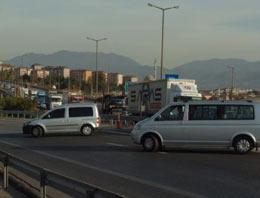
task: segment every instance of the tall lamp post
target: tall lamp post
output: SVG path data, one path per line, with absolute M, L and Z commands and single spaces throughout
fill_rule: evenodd
M 174 6 L 166 8 L 162 8 L 157 6 L 150 3 L 148 3 L 148 6 L 150 6 L 161 10 L 162 12 L 162 32 L 161 47 L 161 65 L 160 78 L 162 81 L 163 67 L 163 53 L 164 37 L 164 19 L 165 11 L 168 10 L 173 9 L 173 8 L 177 9 L 180 7 L 178 6 Z
M 227 67 L 231 69 L 231 85 L 230 96 L 230 100 L 233 100 L 233 96 L 234 82 L 234 67 L 230 66 Z
M 96 95 L 98 92 L 98 70 L 97 72 L 98 64 L 98 42 L 100 41 L 107 40 L 107 38 L 98 39 L 94 39 L 89 37 L 86 38 L 88 39 L 96 42 Z M 92 77 L 92 81 L 93 83 L 93 79 Z

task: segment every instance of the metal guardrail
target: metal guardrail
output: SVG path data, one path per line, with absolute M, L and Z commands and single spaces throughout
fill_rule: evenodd
M 8 110 L 0 110 L 0 117 L 4 117 L 19 118 L 33 118 L 38 117 L 45 112 L 43 111 L 24 111 Z
M 4 169 L 4 177 L 3 188 L 6 189 L 8 188 L 9 172 L 8 168 L 10 167 L 40 182 L 40 198 L 47 198 L 47 191 L 46 186 L 49 186 L 71 196 L 81 197 L 88 198 L 126 198 L 125 196 L 105 190 L 99 187 L 80 181 L 65 176 L 44 168 L 38 166 L 16 157 L 8 153 L 0 151 L 0 161 L 2 161 L 4 166 L 3 171 Z

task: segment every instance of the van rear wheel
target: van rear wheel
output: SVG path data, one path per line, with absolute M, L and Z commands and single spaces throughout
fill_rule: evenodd
M 244 136 L 239 136 L 241 137 L 237 137 L 234 141 L 234 148 L 237 153 L 241 154 L 245 154 L 252 150 L 254 146 L 253 141 L 252 142 L 251 138 Z
M 81 129 L 81 131 L 82 135 L 87 136 L 93 135 L 92 134 L 94 130 L 92 126 L 88 125 L 84 125 Z
M 156 136 L 152 135 L 146 135 L 143 139 L 142 143 L 143 147 L 144 150 L 150 152 L 155 151 L 155 152 L 159 150 L 160 146 L 159 140 Z

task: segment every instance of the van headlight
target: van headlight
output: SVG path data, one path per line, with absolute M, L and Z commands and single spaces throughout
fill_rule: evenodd
M 24 126 L 26 126 L 30 124 L 31 122 L 32 121 L 28 121 L 24 123 Z
M 135 128 L 135 130 L 140 130 L 141 129 L 141 125 L 136 125 Z

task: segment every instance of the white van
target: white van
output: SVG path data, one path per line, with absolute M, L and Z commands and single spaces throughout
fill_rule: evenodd
M 246 153 L 250 151 L 254 148 L 257 148 L 260 142 L 260 103 L 249 101 L 190 101 L 188 102 L 172 103 L 163 108 L 151 117 L 137 123 L 132 132 L 132 138 L 135 143 L 143 145 L 144 150 L 149 151 L 157 151 L 164 147 L 201 148 L 234 148 L 237 153 Z
M 100 123 L 100 119 L 97 107 L 97 105 L 93 103 L 87 103 L 85 104 L 69 104 L 60 106 L 45 113 L 38 118 L 29 121 L 24 123 L 23 130 L 23 134 L 31 134 L 36 137 L 42 136 L 46 133 L 67 132 L 80 132 L 84 135 L 89 136 L 99 127 Z

